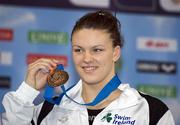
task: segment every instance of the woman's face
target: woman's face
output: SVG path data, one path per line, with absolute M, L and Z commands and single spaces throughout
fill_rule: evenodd
M 110 37 L 109 33 L 105 32 L 105 30 L 89 29 L 84 28 L 75 32 L 74 33 L 72 37 L 72 54 L 75 67 L 80 76 L 84 83 L 89 84 L 106 83 L 114 76 L 115 72 L 114 66 L 114 62 L 117 61 L 120 56 L 120 47 L 118 46 L 114 48 L 113 49 L 112 40 Z

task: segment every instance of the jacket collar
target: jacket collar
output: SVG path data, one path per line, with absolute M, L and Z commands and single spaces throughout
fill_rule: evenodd
M 138 91 L 133 88 L 130 87 L 129 84 L 123 83 L 122 82 L 118 88 L 122 91 L 122 92 L 118 99 L 117 99 L 114 101 L 108 106 L 103 110 L 107 110 L 120 109 L 130 107 L 135 105 L 139 103 L 140 99 L 143 98 L 139 95 Z M 74 100 L 78 102 L 83 104 L 84 102 L 81 95 L 82 89 L 82 80 L 80 80 L 72 89 L 67 92 L 68 95 Z M 70 109 L 73 110 L 85 110 L 86 108 L 85 106 L 77 104 L 74 102 L 70 100 L 65 96 L 64 96 L 60 105 L 61 106 L 64 108 Z

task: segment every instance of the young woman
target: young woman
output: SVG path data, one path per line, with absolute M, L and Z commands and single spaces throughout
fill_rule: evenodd
M 71 37 L 72 43 L 72 56 L 75 67 L 81 79 L 72 89 L 70 89 L 67 93 L 73 100 L 70 99 L 66 96 L 63 97 L 60 105 L 55 105 L 52 110 L 44 119 L 41 123 L 41 125 L 74 125 L 72 124 L 81 125 L 124 125 L 152 125 L 156 124 L 161 125 L 175 125 L 171 113 L 165 104 L 153 97 L 144 95 L 132 88 L 127 84 L 121 83 L 115 72 L 115 63 L 120 57 L 123 41 L 120 30 L 121 26 L 117 18 L 107 11 L 97 11 L 95 12 L 89 13 L 80 18 L 76 23 L 72 31 Z M 57 60 L 39 59 L 28 66 L 25 80 L 21 85 L 16 92 L 10 92 L 6 94 L 3 100 L 3 104 L 6 110 L 6 111 L 3 115 L 3 125 L 31 125 L 32 118 L 35 125 L 37 124 L 37 119 L 43 104 L 34 107 L 33 101 L 41 89 L 45 86 L 49 72 L 56 68 L 58 62 Z M 104 88 L 111 83 L 108 89 L 106 89 L 102 95 L 105 95 L 109 92 L 106 97 L 94 105 L 82 105 L 93 101 Z M 115 83 L 118 87 L 111 90 Z M 78 104 L 73 101 L 74 100 L 82 104 Z

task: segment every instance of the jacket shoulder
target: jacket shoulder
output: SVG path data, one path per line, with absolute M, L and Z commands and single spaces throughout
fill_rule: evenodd
M 150 125 L 156 125 L 161 118 L 169 109 L 166 104 L 159 99 L 149 95 L 141 93 L 142 92 L 139 92 L 141 96 L 145 98 L 148 103 L 149 107 L 150 123 Z

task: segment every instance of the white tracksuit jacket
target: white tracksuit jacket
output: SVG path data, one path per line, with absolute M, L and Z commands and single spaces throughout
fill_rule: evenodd
M 145 98 L 140 95 L 136 90 L 132 88 L 127 84 L 121 83 L 119 87 L 118 87 L 122 92 L 119 98 L 114 101 L 101 112 L 97 116 L 94 120 L 93 125 L 149 125 L 149 109 L 148 104 Z M 10 92 L 5 95 L 3 100 L 3 104 L 5 108 L 5 113 L 2 114 L 3 125 L 31 125 L 31 120 L 33 119 L 36 125 L 37 118 L 41 109 L 42 104 L 38 105 L 39 106 L 34 106 L 33 101 L 39 93 L 39 91 L 35 90 L 25 83 L 23 82 L 16 92 Z M 55 105 L 53 109 L 44 119 L 41 123 L 41 125 L 89 125 L 88 118 L 88 113 L 86 107 L 75 103 L 63 96 L 63 98 L 60 105 Z M 68 90 L 68 95 L 75 100 L 81 103 L 84 103 L 81 94 L 82 84 L 81 79 L 69 92 Z M 169 110 L 162 116 L 158 122 L 158 125 L 175 125 L 171 112 Z

